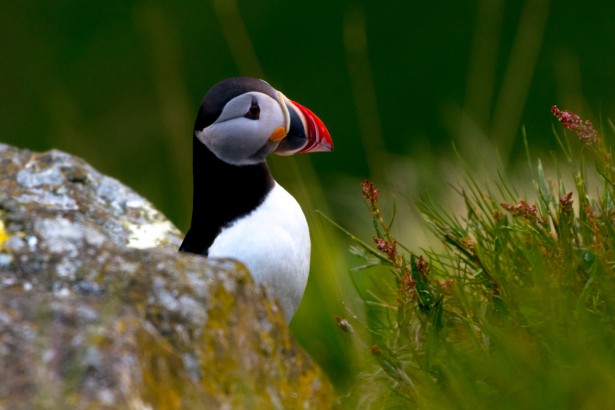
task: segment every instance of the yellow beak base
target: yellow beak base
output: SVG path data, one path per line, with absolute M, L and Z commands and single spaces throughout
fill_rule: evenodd
M 281 126 L 277 128 L 276 128 L 269 138 L 270 141 L 275 142 L 281 141 L 282 139 L 286 137 L 286 131 L 285 127 Z

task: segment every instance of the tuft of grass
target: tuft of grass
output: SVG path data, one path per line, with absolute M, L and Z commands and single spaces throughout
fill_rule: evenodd
M 454 215 L 427 198 L 417 205 L 426 223 L 443 244 L 442 249 L 424 249 L 416 253 L 404 248 L 391 233 L 394 217 L 386 218 L 381 209 L 382 193 L 369 180 L 362 183 L 362 192 L 373 220 L 375 234 L 372 245 L 360 240 L 354 240 L 353 251 L 367 261 L 364 268 L 385 264 L 391 274 L 378 281 L 364 281 L 357 286 L 368 313 L 365 322 L 353 317 L 336 319 L 340 327 L 361 341 L 374 360 L 374 369 L 363 376 L 364 385 L 356 389 L 352 405 L 380 407 L 459 408 L 606 408 L 615 405 L 615 243 L 615 166 L 604 140 L 589 122 L 554 106 L 551 111 L 565 127 L 577 134 L 582 149 L 571 149 L 571 143 L 557 136 L 570 161 L 580 156 L 574 176 L 574 187 L 567 187 L 559 172 L 554 180 L 547 177 L 540 161 L 534 174 L 535 198 L 519 198 L 515 187 L 501 175 L 490 189 L 468 172 L 464 185 L 457 190 L 465 205 L 464 216 Z M 583 157 L 586 153 L 595 166 L 587 172 Z

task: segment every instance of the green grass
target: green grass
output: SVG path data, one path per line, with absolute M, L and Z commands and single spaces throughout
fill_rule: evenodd
M 366 319 L 351 317 L 338 319 L 342 328 L 362 344 L 364 354 L 373 356 L 374 366 L 362 375 L 360 384 L 354 389 L 350 406 L 385 408 L 604 408 L 615 406 L 615 277 L 614 273 L 615 225 L 615 166 L 604 141 L 588 122 L 554 108 L 553 112 L 565 127 L 573 131 L 581 142 L 558 136 L 566 161 L 548 176 L 539 159 L 533 167 L 534 196 L 522 198 L 506 176 L 496 172 L 493 181 L 480 181 L 467 166 L 465 182 L 456 190 L 465 207 L 462 216 L 452 213 L 430 199 L 420 200 L 418 207 L 425 221 L 443 246 L 413 251 L 404 248 L 393 236 L 394 211 L 388 216 L 383 215 L 381 193 L 369 180 L 361 185 L 374 225 L 374 246 L 355 238 L 353 252 L 367 261 L 366 266 L 385 265 L 389 273 L 361 271 L 352 275 L 368 313 Z M 566 186 L 563 168 L 569 168 L 573 175 L 573 186 Z

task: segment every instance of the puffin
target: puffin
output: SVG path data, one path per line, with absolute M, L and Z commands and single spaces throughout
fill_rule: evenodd
M 287 324 L 292 319 L 301 301 L 309 275 L 311 245 L 307 221 L 298 201 L 273 179 L 265 159 L 272 154 L 288 156 L 298 153 L 333 151 L 332 139 L 323 122 L 309 109 L 291 100 L 263 80 L 249 77 L 234 77 L 219 81 L 203 97 L 194 125 L 193 140 L 193 207 L 190 227 L 179 250 L 212 258 L 229 258 L 241 262 L 251 273 L 256 283 L 270 289 L 282 308 Z

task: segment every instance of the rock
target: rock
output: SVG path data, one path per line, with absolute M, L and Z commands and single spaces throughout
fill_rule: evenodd
M 334 393 L 326 377 L 289 335 L 282 313 L 262 288 L 256 287 L 243 266 L 230 260 L 215 261 L 176 252 L 182 234 L 147 201 L 115 180 L 101 174 L 80 159 L 58 151 L 35 153 L 0 144 L 0 408 L 124 408 L 128 409 L 203 408 L 327 408 L 334 405 Z

